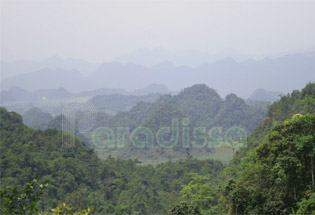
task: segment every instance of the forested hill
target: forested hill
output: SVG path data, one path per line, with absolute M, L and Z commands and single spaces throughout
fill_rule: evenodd
M 229 209 L 231 213 L 252 214 L 315 214 L 315 185 L 314 170 L 315 148 L 315 83 L 310 82 L 301 90 L 296 90 L 286 96 L 282 96 L 280 100 L 274 103 L 269 107 L 267 115 L 250 135 L 248 138 L 248 147 L 242 149 L 237 153 L 228 169 L 230 172 L 230 179 L 226 182 L 225 194 L 230 205 Z
M 117 128 L 122 127 L 127 127 L 130 134 L 139 127 L 149 128 L 153 133 L 154 138 L 154 143 L 152 148 L 137 149 L 127 138 L 126 144 L 124 148 L 103 148 L 100 150 L 96 149 L 100 156 L 105 157 L 111 154 L 119 158 L 138 158 L 142 161 L 146 161 L 159 162 L 167 160 L 174 160 L 186 157 L 186 147 L 183 147 L 182 132 L 184 127 L 182 123 L 184 119 L 188 119 L 189 135 L 191 141 L 189 143 L 190 150 L 197 153 L 194 157 L 208 157 L 215 152 L 210 142 L 213 141 L 207 132 L 211 129 L 217 128 L 222 130 L 221 136 L 223 137 L 227 130 L 234 127 L 242 129 L 248 134 L 258 125 L 265 115 L 267 111 L 267 104 L 247 105 L 243 99 L 238 97 L 234 94 L 229 94 L 223 100 L 216 91 L 203 84 L 199 84 L 183 89 L 178 95 L 171 95 L 167 94 L 159 97 L 155 102 L 151 103 L 140 102 L 136 105 L 126 112 L 121 112 L 113 116 L 107 117 L 95 123 L 86 137 L 93 148 L 93 142 L 91 138 L 94 131 L 101 127 L 111 128 L 117 136 Z M 166 127 L 171 125 L 173 119 L 178 120 L 179 128 L 178 142 L 171 150 L 161 150 L 156 141 L 155 136 L 160 128 Z M 202 147 L 196 148 L 192 147 L 192 143 L 194 134 L 194 128 L 204 127 L 206 132 L 202 134 L 206 140 Z M 229 160 L 233 154 L 226 149 L 221 157 L 225 160 Z M 97 103 L 102 103 L 100 96 Z
M 247 105 L 244 100 L 238 97 L 234 94 L 230 94 L 225 97 L 225 99 L 222 99 L 215 90 L 203 84 L 199 84 L 183 89 L 179 94 L 174 96 L 166 95 L 160 97 L 156 102 L 152 104 L 152 109 L 156 109 L 162 105 L 173 105 L 189 117 L 196 126 L 204 126 L 208 129 L 212 127 L 223 127 L 223 130 L 227 129 L 233 126 L 240 126 L 250 132 L 256 127 L 265 114 L 265 106 L 261 106 Z
M 0 108 L 0 130 L 1 134 L 0 149 L 1 186 L 0 193 L 1 213 L 5 214 L 8 205 L 17 208 L 21 206 L 31 207 L 31 203 L 22 199 L 21 201 L 14 197 L 21 191 L 21 186 L 37 178 L 41 184 L 47 182 L 48 186 L 39 201 L 38 211 L 48 211 L 63 202 L 77 210 L 94 206 L 97 214 L 169 214 L 174 215 L 243 214 L 315 214 L 315 171 L 314 167 L 315 153 L 315 114 L 314 83 L 308 83 L 305 88 L 283 97 L 277 102 L 270 106 L 267 116 L 249 138 L 249 147 L 238 154 L 233 162 L 227 166 L 218 161 L 208 159 L 204 161 L 193 159 L 188 153 L 186 159 L 173 162 L 166 162 L 155 166 L 149 165 L 139 165 L 139 160 L 122 160 L 109 157 L 105 160 L 98 159 L 94 151 L 75 138 L 75 144 L 71 147 L 63 145 L 61 132 L 55 129 L 35 130 L 27 127 L 23 124 L 21 116 L 13 112 L 9 112 L 4 108 Z M 139 111 L 143 108 L 153 112 L 143 123 L 154 130 L 155 123 L 145 124 L 164 117 L 169 118 L 170 116 L 185 117 L 189 111 L 177 108 L 183 102 L 166 103 L 170 96 L 166 96 L 159 99 L 161 106 L 154 110 L 150 104 L 144 103 L 137 105 L 130 113 Z M 240 100 L 232 96 L 226 100 L 238 104 L 242 104 Z M 6 183 L 18 187 L 17 192 L 6 187 Z
M 223 129 L 227 129 L 233 126 L 239 126 L 250 132 L 257 126 L 266 113 L 266 105 L 247 105 L 244 100 L 238 97 L 234 94 L 227 95 L 225 99 L 222 99 L 215 90 L 210 88 L 203 84 L 199 85 L 195 85 L 184 89 L 177 95 L 164 95 L 160 97 L 153 103 L 146 103 L 140 102 L 129 111 L 127 112 L 118 114 L 98 124 L 111 127 L 120 126 L 131 126 L 131 130 L 135 128 L 135 126 L 139 126 L 146 121 L 148 121 L 153 114 L 163 106 L 174 107 L 191 119 L 192 123 L 199 126 L 205 126 L 206 128 L 217 127 L 223 127 Z M 170 120 L 164 123 L 170 124 Z
M 208 177 L 196 176 L 194 180 L 183 188 L 182 193 L 185 201 L 177 204 L 172 209 L 172 214 L 269 214 L 315 214 L 315 170 L 314 166 L 315 154 L 315 83 L 308 83 L 305 88 L 300 91 L 296 90 L 289 95 L 282 97 L 281 100 L 270 106 L 267 116 L 249 137 L 249 147 L 240 151 L 228 167 L 224 170 L 225 179 L 218 184 L 214 184 Z
M 18 187 L 18 192 L 21 191 L 21 186 L 36 178 L 41 183 L 48 183 L 48 187 L 40 199 L 38 207 L 39 211 L 48 211 L 63 202 L 77 210 L 94 206 L 99 214 L 165 214 L 180 197 L 181 185 L 186 184 L 191 180 L 191 172 L 210 175 L 216 178 L 225 166 L 220 162 L 212 160 L 199 161 L 192 159 L 188 159 L 176 162 L 168 162 L 154 167 L 150 165 L 146 166 L 137 166 L 138 160 L 119 160 L 112 158 L 103 161 L 98 158 L 93 151 L 80 141 L 75 140 L 75 145 L 71 147 L 65 147 L 62 143 L 61 131 L 55 129 L 39 130 L 34 130 L 25 126 L 22 122 L 22 117 L 15 112 L 7 112 L 5 108 L 0 108 L 0 131 L 1 135 L 0 148 L 1 154 L 0 159 L 1 177 L 0 202 L 1 206 L 0 213 L 5 214 L 5 203 L 17 208 L 24 204 L 28 209 L 31 203 L 25 200 L 11 201 L 16 194 L 8 192 L 13 198 L 7 196 L 2 190 L 9 184 Z M 5 197 L 11 198 L 9 203 Z
M 285 122 L 274 127 L 269 131 L 264 141 L 256 148 L 252 150 L 244 157 L 239 165 L 234 165 L 227 167 L 223 173 L 226 178 L 218 183 L 211 178 L 204 176 L 196 175 L 192 181 L 183 187 L 182 192 L 183 202 L 178 202 L 171 210 L 171 215 L 188 214 L 202 215 L 215 214 L 281 214 L 286 215 L 293 214 L 308 215 L 315 214 L 315 190 L 314 179 L 315 139 L 315 114 L 307 114 L 304 116 L 300 114 L 296 114 L 290 119 L 285 120 Z
M 249 137 L 249 146 L 254 147 L 258 145 L 263 139 L 263 138 L 270 129 L 277 124 L 282 123 L 287 119 L 291 118 L 295 114 L 301 113 L 299 114 L 315 113 L 315 83 L 310 82 L 301 90 L 295 90 L 290 94 L 281 97 L 279 101 L 273 103 L 269 108 L 266 116 L 251 134 Z
M 304 88 L 300 90 L 296 90 L 291 93 L 281 97 L 280 99 L 269 106 L 266 116 L 263 118 L 259 124 L 247 138 L 247 147 L 239 150 L 234 157 L 233 162 L 235 163 L 239 163 L 243 157 L 247 155 L 248 151 L 258 146 L 262 142 L 263 142 L 268 131 L 278 124 L 282 124 L 286 119 L 289 119 L 296 114 L 302 114 L 315 113 L 315 83 L 309 82 Z
M 13 112 L 7 112 L 4 108 L 0 108 L 1 154 L 1 190 L 6 184 L 21 185 L 31 181 L 35 178 L 39 179 L 41 183 L 49 183 L 48 188 L 39 201 L 38 210 L 43 211 L 48 211 L 60 203 L 65 202 L 76 210 L 94 206 L 100 214 L 164 214 L 168 213 L 174 215 L 207 214 L 311 214 L 315 212 L 314 175 L 315 143 L 314 83 L 310 83 L 300 91 L 295 91 L 290 95 L 284 97 L 269 108 L 268 115 L 270 119 L 269 125 L 263 121 L 253 134 L 259 146 L 249 145 L 255 149 L 244 151 L 243 158 L 226 168 L 221 162 L 212 160 L 197 161 L 188 156 L 185 160 L 160 164 L 154 167 L 150 165 L 141 166 L 137 165 L 138 160 L 118 160 L 110 157 L 104 161 L 100 160 L 85 144 L 76 139 L 74 147 L 66 147 L 62 145 L 61 131 L 54 129 L 48 129 L 44 131 L 31 129 L 23 125 L 21 116 Z M 149 118 L 158 119 L 167 111 L 172 110 L 169 114 L 179 114 L 178 117 L 186 116 L 184 112 L 177 109 L 178 103 L 174 103 L 162 106 Z M 6 192 L 1 191 L 1 204 L 5 201 Z M 153 108 L 143 103 L 134 108 L 141 106 L 148 109 Z M 162 104 L 170 97 L 165 97 L 158 101 Z M 231 101 L 236 98 L 232 96 Z
M 102 166 L 100 161 L 94 153 L 92 149 L 88 148 L 84 143 L 76 140 L 74 147 L 63 147 L 61 132 L 55 129 L 48 129 L 44 131 L 40 130 L 34 130 L 25 126 L 22 122 L 22 117 L 16 113 L 12 112 L 7 112 L 4 108 L 0 108 L 0 115 L 1 149 L 1 185 L 7 184 L 20 185 L 24 184 L 35 178 L 40 179 L 41 182 L 50 184 L 49 191 L 45 197 L 46 201 L 42 203 L 43 208 L 55 205 L 60 201 L 69 198 L 75 197 L 75 192 L 84 187 L 86 189 L 96 189 L 97 185 L 95 181 L 98 177 L 93 171 L 92 165 Z

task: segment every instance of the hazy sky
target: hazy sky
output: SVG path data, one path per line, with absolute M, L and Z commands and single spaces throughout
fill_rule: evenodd
M 62 57 L 81 58 L 94 62 L 110 61 L 119 54 L 129 52 L 139 48 L 164 48 L 172 51 L 189 50 L 197 50 L 213 52 L 228 48 L 233 48 L 241 52 L 249 54 L 257 54 L 274 53 L 291 50 L 309 48 L 315 45 L 315 1 L 297 1 L 279 0 L 259 1 L 255 0 L 247 1 L 229 1 L 171 0 L 167 1 L 147 0 L 143 1 L 129 0 L 116 0 L 110 1 L 102 0 L 20 0 L 1 0 L 1 59 L 8 61 L 23 59 L 41 59 L 55 55 Z

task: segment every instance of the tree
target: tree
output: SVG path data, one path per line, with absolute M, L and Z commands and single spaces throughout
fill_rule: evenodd
M 185 202 L 180 202 L 173 206 L 173 207 L 169 212 L 170 215 L 200 215 L 200 211 L 199 211 L 198 207 L 191 205 Z
M 308 189 L 313 191 L 314 175 L 313 163 L 315 152 L 315 114 L 308 114 L 304 116 L 297 114 L 283 123 L 276 126 L 268 132 L 265 141 L 249 153 L 247 157 L 243 158 L 241 165 L 242 170 L 238 179 L 233 183 L 226 187 L 227 190 L 226 195 L 230 202 L 230 212 L 241 214 L 264 214 L 268 213 L 275 214 L 288 214 L 297 209 L 297 204 L 307 195 Z M 304 200 L 304 206 L 308 200 Z
M 84 210 L 77 212 L 74 211 L 73 208 L 70 207 L 64 203 L 63 204 L 59 204 L 56 208 L 50 210 L 53 212 L 42 212 L 38 214 L 41 215 L 90 215 L 93 210 L 93 208 L 89 208 L 86 210 Z
M 38 201 L 43 193 L 43 189 L 44 189 L 49 185 L 45 184 L 40 184 L 39 185 L 38 180 L 35 179 L 31 182 L 27 183 L 22 191 L 18 190 L 17 186 L 6 186 L 4 189 L 0 190 L 0 196 L 1 210 L 0 208 L 1 214 L 4 214 L 11 215 L 15 214 L 22 215 L 20 214 L 26 215 L 30 215 L 35 213 L 38 212 L 37 206 L 39 205 Z
M 211 183 L 210 176 L 203 176 L 196 173 L 190 173 L 192 179 L 187 185 L 183 185 L 181 190 L 182 198 L 187 202 L 181 202 L 175 205 L 171 210 L 172 214 L 194 214 L 192 213 L 201 214 L 206 214 L 208 215 L 213 214 L 217 214 L 218 204 L 216 196 L 214 187 Z

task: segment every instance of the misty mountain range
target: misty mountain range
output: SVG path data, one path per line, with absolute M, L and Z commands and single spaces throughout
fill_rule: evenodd
M 31 92 L 19 87 L 12 87 L 8 90 L 0 91 L 0 105 L 4 106 L 9 110 L 18 112 L 22 114 L 26 111 L 35 107 L 54 115 L 56 114 L 60 114 L 65 105 L 70 102 L 77 99 L 89 100 L 90 99 L 97 108 L 105 111 L 110 114 L 114 114 L 118 112 L 127 110 L 139 102 L 154 102 L 159 96 L 171 93 L 165 85 L 150 85 L 142 89 L 136 91 L 130 92 L 120 89 L 108 89 L 104 88 L 90 91 L 84 91 L 77 93 L 69 93 L 65 88 L 45 89 L 38 90 Z
M 12 87 L 18 86 L 29 91 L 35 91 L 41 89 L 64 88 L 73 93 L 88 91 L 106 88 L 109 89 L 121 89 L 129 91 L 134 91 L 145 87 L 151 84 L 161 84 L 165 85 L 172 91 L 176 91 L 185 87 L 200 83 L 206 84 L 212 88 L 217 89 L 219 93 L 223 96 L 231 92 L 235 93 L 243 98 L 247 98 L 255 89 L 262 88 L 273 91 L 280 91 L 286 93 L 295 89 L 301 88 L 308 82 L 314 80 L 315 62 L 315 51 L 306 52 L 288 55 L 273 59 L 267 58 L 260 60 L 247 60 L 242 62 L 238 62 L 231 58 L 226 58 L 210 63 L 205 63 L 194 68 L 187 66 L 175 66 L 172 62 L 168 61 L 163 62 L 151 67 L 147 67 L 142 65 L 131 63 L 124 64 L 116 62 L 103 63 L 87 76 L 83 75 L 81 71 L 74 69 L 69 70 L 58 68 L 50 69 L 48 68 L 29 73 L 21 74 L 2 80 L 1 85 L 2 90 L 7 90 Z
M 129 53 L 123 53 L 115 58 L 113 60 L 123 64 L 132 63 L 142 65 L 147 67 L 151 67 L 157 65 L 162 62 L 169 61 L 178 66 L 185 66 L 196 67 L 202 64 L 213 62 L 226 58 L 232 58 L 239 62 L 250 59 L 259 60 L 263 59 L 267 57 L 272 58 L 276 58 L 287 55 L 298 53 L 302 53 L 315 52 L 315 46 L 310 48 L 284 52 L 277 54 L 269 54 L 261 56 L 256 56 L 240 53 L 233 49 L 224 49 L 215 53 L 204 52 L 196 50 L 177 51 L 173 52 L 165 49 L 157 48 L 153 49 L 147 48 L 138 49 Z M 80 71 L 85 76 L 90 74 L 96 70 L 99 64 L 90 62 L 80 59 L 67 58 L 63 59 L 57 56 L 52 56 L 40 61 L 30 60 L 22 60 L 11 62 L 0 61 L 1 71 L 0 80 L 6 79 L 21 74 L 29 73 L 41 70 L 46 68 L 53 69 L 59 68 L 65 70 L 70 70 L 75 69 Z
M 220 51 L 214 53 L 204 52 L 196 50 L 176 51 L 170 51 L 160 48 L 150 49 L 146 48 L 138 49 L 130 53 L 122 54 L 114 59 L 117 61 L 124 64 L 132 62 L 133 63 L 143 65 L 149 67 L 153 66 L 165 61 L 171 61 L 174 65 L 179 66 L 184 65 L 192 67 L 196 67 L 202 64 L 214 62 L 226 58 L 232 58 L 236 61 L 240 62 L 248 59 L 261 60 L 267 57 L 272 58 L 277 58 L 282 56 L 287 55 L 298 53 L 315 52 L 315 46 L 310 48 L 284 52 L 276 54 L 267 54 L 263 56 L 255 56 L 247 54 L 241 53 L 233 49 L 224 49 Z
M 238 61 L 242 61 L 252 57 L 251 56 L 240 53 L 233 49 L 226 49 L 219 51 L 221 52 L 213 53 L 205 52 L 194 50 L 181 51 L 173 52 L 163 49 L 150 49 L 144 48 L 146 49 L 138 49 L 130 53 L 125 54 L 121 54 L 121 55 L 115 58 L 115 61 L 125 64 L 131 62 L 137 64 L 143 65 L 147 67 L 151 67 L 165 61 L 171 61 L 174 65 L 179 66 L 183 65 L 193 67 L 199 66 L 200 64 L 212 62 L 228 57 L 230 57 Z
M 6 62 L 2 61 L 0 62 L 1 66 L 1 80 L 13 77 L 20 74 L 24 74 L 33 72 L 41 70 L 46 68 L 54 70 L 60 68 L 64 70 L 70 70 L 75 69 L 79 70 L 82 74 L 86 75 L 89 74 L 95 70 L 98 66 L 97 64 L 90 63 L 86 61 L 78 59 L 72 59 L 70 58 L 66 59 L 62 59 L 56 56 L 54 56 L 45 59 L 41 61 L 29 61 L 23 60 L 25 61 Z
M 84 91 L 77 93 L 71 93 L 62 87 L 53 89 L 45 89 L 37 90 L 33 92 L 29 92 L 28 90 L 18 87 L 12 87 L 8 90 L 4 90 L 0 92 L 0 105 L 8 102 L 25 101 L 36 101 L 54 99 L 61 99 L 84 98 L 89 98 L 102 95 L 103 96 L 111 95 L 130 96 L 138 97 L 150 95 L 161 95 L 170 93 L 169 89 L 163 85 L 159 85 L 153 84 L 155 85 L 150 85 L 142 89 L 131 92 L 126 91 L 121 89 L 108 89 L 104 88 L 95 90 L 88 91 Z

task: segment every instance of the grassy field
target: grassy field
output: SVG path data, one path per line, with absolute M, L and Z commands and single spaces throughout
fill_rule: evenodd
M 187 153 L 173 151 L 172 149 L 168 149 L 167 154 L 164 156 L 160 154 L 159 150 L 155 149 L 148 150 L 144 150 L 143 153 L 136 152 L 131 149 L 127 147 L 121 149 L 110 151 L 97 151 L 98 157 L 105 159 L 109 156 L 116 158 L 127 159 L 137 159 L 141 162 L 140 165 L 149 165 L 147 164 L 155 165 L 166 162 L 170 161 L 174 161 L 183 159 L 187 159 Z M 229 162 L 233 157 L 233 150 L 228 148 L 223 148 L 219 147 L 214 149 L 210 152 L 202 151 L 190 151 L 190 155 L 194 158 L 202 160 L 207 159 L 214 159 L 219 160 L 223 162 Z
M 233 156 L 233 150 L 228 148 L 224 148 L 218 147 L 219 148 L 215 148 L 215 152 L 213 153 L 199 153 L 193 154 L 193 157 L 199 159 L 216 159 L 222 161 L 228 161 L 232 160 Z

